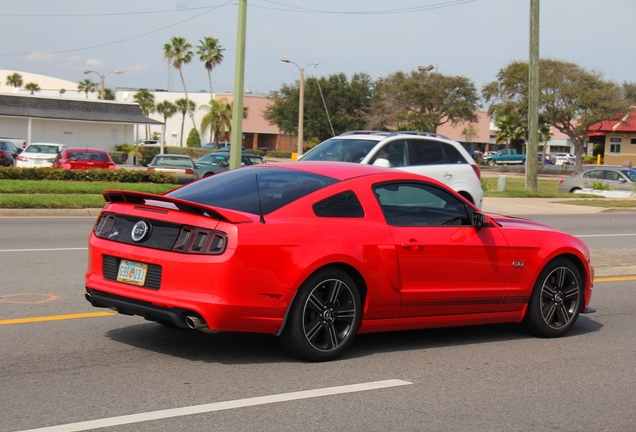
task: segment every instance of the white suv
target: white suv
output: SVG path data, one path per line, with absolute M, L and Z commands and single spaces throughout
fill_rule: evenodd
M 483 193 L 479 169 L 474 160 L 460 143 L 436 134 L 425 132 L 410 132 L 350 131 L 324 141 L 301 156 L 300 161 L 342 161 L 393 167 L 433 178 L 449 186 L 478 207 L 482 207 Z

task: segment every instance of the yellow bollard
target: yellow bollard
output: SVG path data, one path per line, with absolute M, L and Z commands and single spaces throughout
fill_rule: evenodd
M 597 156 L 597 165 L 601 165 L 601 155 L 600 152 Z
M 294 151 L 291 155 L 291 160 L 293 161 L 297 161 L 298 154 L 295 152 Z

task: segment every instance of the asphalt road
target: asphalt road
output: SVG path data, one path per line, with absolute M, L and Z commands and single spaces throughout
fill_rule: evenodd
M 211 431 L 423 431 L 627 431 L 636 430 L 636 339 L 633 335 L 635 325 L 636 293 L 635 277 L 596 283 L 592 303 L 598 312 L 582 316 L 567 338 L 539 339 L 527 336 L 515 325 L 417 331 L 358 336 L 343 360 L 320 364 L 302 363 L 284 353 L 273 336 L 223 333 L 213 334 L 166 328 L 137 317 L 92 314 L 106 312 L 92 307 L 83 299 L 83 276 L 86 266 L 86 239 L 94 218 L 0 218 L 0 432 L 52 427 L 48 430 L 162 431 L 166 430 Z M 634 243 L 621 231 L 635 232 L 629 218 L 615 215 L 615 227 L 602 214 L 573 219 L 562 214 L 545 220 L 583 237 L 589 244 L 610 250 Z

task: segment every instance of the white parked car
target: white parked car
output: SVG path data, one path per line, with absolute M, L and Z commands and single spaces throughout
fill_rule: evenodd
M 449 186 L 478 207 L 482 207 L 483 193 L 479 168 L 467 150 L 459 143 L 437 134 L 425 132 L 411 132 L 351 131 L 326 140 L 302 155 L 299 161 L 338 161 L 368 164 L 390 167 L 430 177 Z
M 59 155 L 67 146 L 63 144 L 51 143 L 31 143 L 24 150 L 17 158 L 16 163 L 16 167 L 52 167 L 53 163 Z
M 574 155 L 566 153 L 557 153 L 551 156 L 554 158 L 554 164 L 557 165 L 574 165 L 576 160 Z

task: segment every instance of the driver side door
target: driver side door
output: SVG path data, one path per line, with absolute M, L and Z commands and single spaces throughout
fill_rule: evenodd
M 509 250 L 506 242 L 498 228 L 490 226 L 473 227 L 471 211 L 461 199 L 438 186 L 423 182 L 391 183 L 375 185 L 374 191 L 385 217 L 392 235 L 397 255 L 400 277 L 401 317 L 414 317 L 485 313 L 495 311 L 501 302 L 504 294 Z

